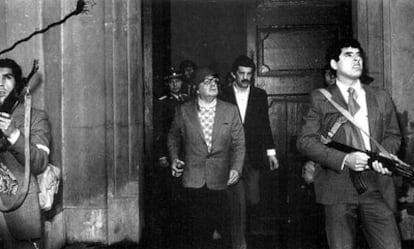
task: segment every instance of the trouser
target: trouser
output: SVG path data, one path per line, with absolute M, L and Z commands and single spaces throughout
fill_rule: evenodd
M 231 221 L 230 226 L 232 246 L 233 249 L 244 249 L 247 247 L 246 238 L 247 206 L 248 205 L 253 205 L 257 204 L 260 200 L 260 186 L 259 182 L 260 176 L 260 172 L 252 167 L 250 163 L 246 159 L 243 170 L 243 175 L 241 179 L 234 185 L 229 187 L 227 191 L 228 196 L 230 204 L 231 216 Z
M 208 248 L 212 242 L 211 237 L 216 225 L 228 220 L 228 204 L 229 202 L 225 190 L 214 190 L 208 189 L 205 185 L 201 188 L 185 188 L 185 196 L 189 226 L 189 238 L 188 245 L 193 249 L 204 248 Z M 228 237 L 228 224 L 225 223 L 223 231 L 224 237 Z
M 356 248 L 356 240 L 358 229 L 358 222 L 362 224 L 363 233 L 368 244 L 371 249 L 401 249 L 401 241 L 398 229 L 394 215 L 392 211 L 385 202 L 380 193 L 378 191 L 371 194 L 369 198 L 360 199 L 357 204 L 344 204 L 324 205 L 326 221 L 325 226 L 330 249 L 352 249 Z

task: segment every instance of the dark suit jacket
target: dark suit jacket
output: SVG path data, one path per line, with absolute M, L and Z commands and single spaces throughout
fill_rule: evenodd
M 263 169 L 268 169 L 267 153 L 266 150 L 275 148 L 269 121 L 267 95 L 265 91 L 259 88 L 251 86 L 249 95 L 244 124 L 243 123 L 246 141 L 246 152 L 251 165 L 256 168 Z M 233 86 L 229 86 L 224 89 L 220 98 L 237 106 L 237 103 Z
M 181 105 L 177 110 L 172 126 L 168 135 L 168 146 L 171 160 L 179 158 L 181 148 L 184 152 L 184 172 L 182 178 L 183 186 L 189 188 L 200 188 L 206 184 L 209 189 L 219 190 L 226 189 L 230 170 L 232 169 L 237 170 L 241 175 L 245 153 L 245 141 L 243 129 L 240 118 L 237 111 L 237 107 L 231 104 L 217 100 L 216 111 L 214 121 L 211 152 L 209 152 L 204 137 L 198 115 L 198 105 L 196 100 Z M 183 148 L 180 147 L 182 142 Z
M 48 164 L 48 153 L 44 148 L 48 151 L 50 139 L 50 127 L 46 113 L 42 111 L 32 108 L 30 128 L 31 132 L 30 137 L 30 158 L 31 178 L 29 190 L 29 194 L 24 203 L 21 207 L 14 211 L 10 212 L 4 214 L 7 224 L 11 233 L 20 237 L 20 239 L 26 238 L 39 238 L 41 230 L 40 212 L 38 196 L 39 188 L 34 175 L 38 174 L 44 171 Z M 17 179 L 20 187 L 24 179 L 24 116 L 24 108 L 21 104 L 12 115 L 21 134 L 15 144 L 10 147 L 6 152 L 0 153 L 0 160 L 7 166 Z M 4 195 L 0 195 L 3 201 L 6 205 L 10 205 L 11 197 Z
M 321 169 L 315 179 L 315 189 L 317 202 L 324 204 L 330 204 L 347 203 L 355 201 L 355 191 L 349 177 L 348 168 L 341 169 L 342 162 L 346 154 L 343 152 L 328 147 L 319 141 L 321 134 L 325 135 L 329 131 L 336 120 L 341 115 L 337 109 L 331 105 L 319 91 L 314 91 L 311 95 L 310 109 L 304 117 L 304 124 L 298 139 L 297 144 L 299 151 L 314 161 L 322 165 Z M 374 138 L 390 153 L 396 153 L 399 148 L 401 140 L 401 136 L 394 107 L 391 98 L 384 90 L 361 84 L 366 93 L 370 134 Z M 394 187 L 392 177 L 380 174 L 376 174 L 377 182 L 381 193 L 392 210 L 396 210 L 396 200 Z M 336 84 L 328 87 L 328 91 L 332 93 L 332 98 L 347 110 L 347 104 Z M 342 143 L 346 143 L 346 138 L 343 126 L 349 123 L 344 123 L 333 138 L 333 140 Z M 378 149 L 371 143 L 371 149 L 378 152 Z

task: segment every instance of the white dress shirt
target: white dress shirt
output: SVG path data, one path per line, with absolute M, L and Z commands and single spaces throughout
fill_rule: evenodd
M 250 85 L 249 87 L 245 89 L 241 89 L 233 85 L 234 90 L 235 94 L 236 101 L 238 106 L 240 115 L 241 117 L 242 123 L 244 123 L 245 119 L 246 112 L 250 90 Z
M 365 149 L 369 150 L 371 149 L 370 144 L 370 140 L 368 136 L 365 134 L 370 134 L 369 131 L 368 110 L 367 109 L 366 94 L 359 80 L 355 83 L 350 86 L 347 85 L 343 83 L 338 80 L 336 80 L 338 86 L 346 102 L 348 101 L 349 94 L 348 89 L 350 87 L 354 88 L 357 96 L 356 100 L 360 108 L 356 114 L 355 112 L 354 119 L 356 122 L 365 132 L 361 132 L 363 140 L 364 140 Z
M 245 89 L 242 89 L 238 88 L 235 84 L 234 82 L 233 87 L 237 104 L 241 118 L 243 125 L 245 121 L 245 119 L 246 111 L 249 97 L 250 91 L 250 86 Z M 276 150 L 274 149 L 267 149 L 267 156 L 275 156 L 276 154 Z

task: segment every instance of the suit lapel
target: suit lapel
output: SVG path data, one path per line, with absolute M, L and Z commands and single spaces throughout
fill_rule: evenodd
M 199 118 L 198 117 L 198 106 L 197 99 L 194 100 L 194 105 L 190 108 L 188 109 L 189 113 L 188 116 L 193 126 L 197 131 L 201 138 L 204 142 L 206 145 L 204 135 L 202 129 Z
M 244 120 L 244 124 L 248 123 L 250 119 L 249 117 L 253 116 L 251 114 L 254 109 L 253 107 L 256 102 L 257 95 L 255 89 L 251 85 L 248 98 L 248 102 L 247 103 L 245 116 Z
M 332 98 L 344 108 L 347 110 L 348 108 L 347 104 L 338 86 L 336 84 L 330 87 L 330 91 L 332 95 Z
M 234 104 L 237 105 L 237 103 L 235 95 L 235 91 L 233 86 L 232 86 L 227 90 L 229 90 L 228 93 L 229 102 Z
M 366 96 L 367 112 L 369 124 L 369 132 L 372 137 L 376 137 L 376 131 L 375 127 L 377 127 L 377 120 L 379 120 L 378 115 L 379 115 L 378 108 L 378 104 L 376 100 L 375 95 L 371 90 L 370 88 L 362 84 L 363 89 L 365 90 Z M 372 145 L 371 143 L 371 148 L 373 148 Z
M 378 108 L 377 109 L 378 104 L 375 97 L 375 93 L 370 88 L 363 84 L 361 84 L 365 92 L 366 96 L 367 113 L 368 117 L 369 127 L 369 132 L 371 136 L 375 138 L 376 136 L 376 131 L 375 127 L 377 126 L 377 120 L 379 120 L 378 115 L 379 115 Z M 336 101 L 342 106 L 346 109 L 347 109 L 347 105 L 339 89 L 335 84 L 330 90 L 332 94 L 334 100 Z M 372 145 L 371 143 L 371 148 L 373 148 Z

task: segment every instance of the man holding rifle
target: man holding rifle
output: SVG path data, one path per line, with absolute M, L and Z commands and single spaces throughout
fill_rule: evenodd
M 361 82 L 364 54 L 359 42 L 353 39 L 344 39 L 339 41 L 328 50 L 327 59 L 332 71 L 336 76 L 336 83 L 327 87 L 332 99 L 351 114 L 357 125 L 351 122 L 335 107 L 326 98 L 319 90 L 312 92 L 309 111 L 304 117 L 304 123 L 296 145 L 300 152 L 319 164 L 314 181 L 316 197 L 316 201 L 324 205 L 326 230 L 329 248 L 356 248 L 357 225 L 361 224 L 367 242 L 370 248 L 396 249 L 401 247 L 400 237 L 394 214 L 396 210 L 396 199 L 394 186 L 390 171 L 378 161 L 371 162 L 369 155 L 363 151 L 379 151 L 370 138 L 374 139 L 388 152 L 394 154 L 399 148 L 401 141 L 401 135 L 392 101 L 388 94 L 383 90 L 371 87 Z M 329 146 L 320 138 L 329 136 L 332 141 L 353 147 L 360 150 L 348 153 Z
M 7 207 L 11 206 L 19 195 L 26 195 L 22 191 L 24 183 L 29 179 L 25 179 L 25 136 L 26 138 L 24 123 L 25 113 L 25 107 L 24 103 L 20 103 L 14 111 L 11 110 L 23 90 L 27 81 L 23 77 L 21 67 L 12 59 L 0 59 L 0 140 L 3 141 L 0 146 L 0 197 L 2 202 Z M 0 248 L 9 249 L 41 248 L 40 243 L 42 232 L 41 216 L 38 197 L 39 187 L 37 182 L 35 176 L 45 170 L 49 162 L 50 126 L 46 112 L 32 107 L 31 112 L 31 121 L 29 125 L 30 133 L 30 143 L 28 147 L 30 151 L 30 166 L 31 172 L 29 190 L 21 205 L 11 210 L 8 209 L 0 211 Z

